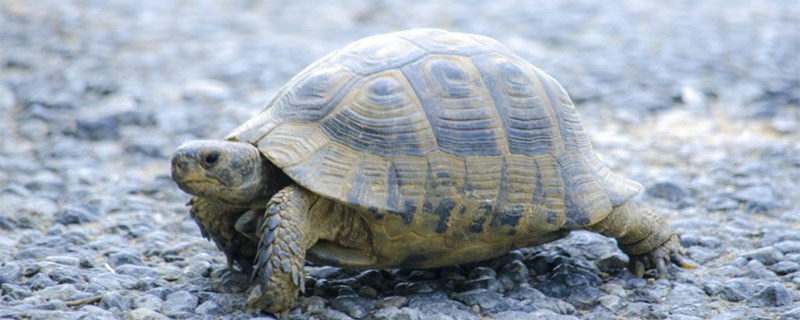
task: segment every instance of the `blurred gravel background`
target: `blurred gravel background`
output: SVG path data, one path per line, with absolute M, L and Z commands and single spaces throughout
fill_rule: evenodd
M 1 0 L 0 9 L 0 319 L 139 319 L 194 318 L 270 319 L 270 315 L 243 311 L 248 276 L 226 269 L 223 255 L 200 235 L 184 204 L 188 199 L 169 179 L 169 158 L 174 147 L 187 139 L 221 137 L 259 110 L 290 77 L 321 56 L 363 36 L 417 27 L 437 27 L 492 36 L 561 81 L 576 103 L 598 153 L 615 171 L 642 182 L 648 189 L 635 199 L 659 209 L 681 234 L 690 257 L 702 265 L 698 270 L 678 271 L 672 279 L 652 281 L 633 278 L 624 268 L 628 260 L 609 239 L 582 232 L 543 247 L 515 251 L 504 257 L 479 264 L 433 270 L 343 270 L 327 267 L 309 267 L 308 288 L 288 317 L 302 319 L 800 319 L 800 25 L 799 1 L 536 1 L 341 1 L 337 4 L 307 1 Z

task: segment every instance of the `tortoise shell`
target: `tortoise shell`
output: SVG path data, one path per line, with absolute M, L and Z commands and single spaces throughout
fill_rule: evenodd
M 641 185 L 613 173 L 595 155 L 571 100 L 557 81 L 511 52 L 501 44 L 487 37 L 427 29 L 372 36 L 353 43 L 317 61 L 293 78 L 262 111 L 229 135 L 227 139 L 248 142 L 258 146 L 265 157 L 301 186 L 322 196 L 359 209 L 370 224 L 382 225 L 389 238 L 411 231 L 421 234 L 442 233 L 454 224 L 477 233 L 498 227 L 512 234 L 519 223 L 549 229 L 584 227 L 602 220 L 617 206 L 639 192 Z

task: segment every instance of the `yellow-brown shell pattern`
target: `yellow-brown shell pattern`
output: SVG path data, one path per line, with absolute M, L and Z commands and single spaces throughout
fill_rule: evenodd
M 463 231 L 492 242 L 497 232 L 511 234 L 523 230 L 548 230 L 583 227 L 604 219 L 614 206 L 621 204 L 640 191 L 639 184 L 612 173 L 595 155 L 571 100 L 557 81 L 512 53 L 498 42 L 485 37 L 428 29 L 422 29 L 365 38 L 325 57 L 296 76 L 262 112 L 233 132 L 228 138 L 257 144 L 266 157 L 300 185 L 320 195 L 361 209 L 370 224 L 383 228 L 388 239 L 413 231 L 423 236 Z

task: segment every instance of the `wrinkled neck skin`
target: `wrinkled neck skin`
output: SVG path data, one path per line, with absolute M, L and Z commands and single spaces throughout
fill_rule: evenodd
M 172 161 L 172 178 L 182 190 L 195 196 L 217 200 L 236 207 L 263 208 L 274 194 L 292 182 L 282 171 L 267 160 L 255 146 L 247 143 L 231 141 L 187 141 L 175 151 Z

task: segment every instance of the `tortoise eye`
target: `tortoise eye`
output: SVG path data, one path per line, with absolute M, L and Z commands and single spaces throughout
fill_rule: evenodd
M 205 156 L 203 160 L 205 165 L 208 167 L 209 166 L 211 166 L 217 162 L 220 156 L 221 155 L 217 152 L 211 152 Z

